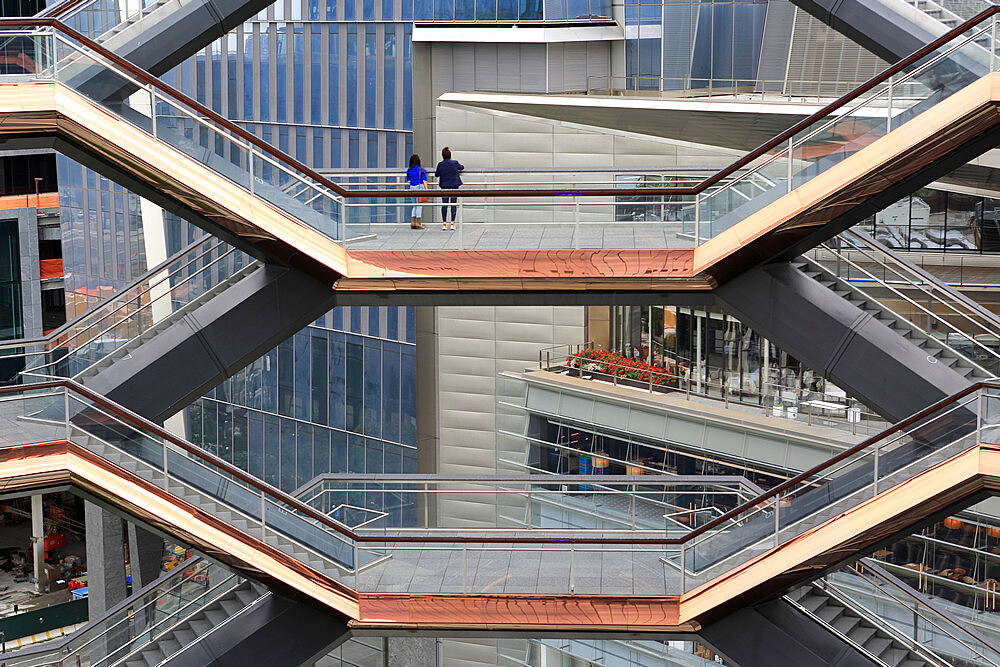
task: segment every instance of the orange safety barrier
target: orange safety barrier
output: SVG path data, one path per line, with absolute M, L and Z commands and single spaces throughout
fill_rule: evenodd
M 64 273 L 63 260 L 62 258 L 57 258 L 55 259 L 46 259 L 40 260 L 40 278 L 43 280 L 63 277 Z
M 0 209 L 28 208 L 29 207 L 44 208 L 59 207 L 59 196 L 57 192 L 46 193 L 19 195 L 0 196 Z

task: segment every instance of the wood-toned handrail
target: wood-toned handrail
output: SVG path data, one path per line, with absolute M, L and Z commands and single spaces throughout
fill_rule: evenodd
M 345 537 L 360 543 L 388 544 L 393 543 L 596 544 L 621 545 L 682 545 L 721 524 L 753 508 L 815 475 L 976 391 L 986 388 L 1000 389 L 1000 384 L 989 382 L 979 382 L 924 409 L 884 431 L 852 447 L 723 514 L 711 521 L 678 538 L 597 538 L 575 537 L 493 537 L 457 535 L 451 536 L 382 536 L 360 535 L 294 497 L 199 447 L 177 437 L 141 416 L 111 401 L 105 397 L 70 379 L 62 379 L 27 385 L 0 388 L 0 396 L 52 388 L 62 388 L 85 397 L 141 430 L 149 431 L 195 457 L 204 461 L 276 500 L 296 510 Z
M 811 125 L 843 107 L 980 23 L 1000 12 L 1000 5 L 993 5 L 894 64 L 851 91 L 780 133 L 693 187 L 675 188 L 512 189 L 436 190 L 449 196 L 464 197 L 540 197 L 563 196 L 662 196 L 697 195 L 759 158 Z M 56 19 L 44 18 L 0 19 L 0 28 L 28 28 L 51 27 L 71 37 L 128 73 L 132 77 L 189 107 L 260 151 L 309 177 L 318 184 L 345 198 L 410 198 L 413 192 L 405 190 L 349 190 L 327 179 L 311 168 L 260 139 L 183 93 L 171 87 Z

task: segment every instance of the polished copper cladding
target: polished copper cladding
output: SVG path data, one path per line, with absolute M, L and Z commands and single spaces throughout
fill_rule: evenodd
M 787 588 L 943 510 L 987 490 L 1000 490 L 1000 445 L 979 444 L 821 524 L 696 589 L 681 595 L 657 597 L 582 595 L 359 593 L 72 442 L 59 441 L 0 448 L 0 475 L 8 492 L 27 492 L 55 484 L 72 483 L 179 540 L 189 544 L 246 575 L 311 598 L 349 617 L 352 627 L 448 629 L 529 629 L 550 630 L 599 629 L 603 631 L 688 632 L 741 605 Z
M 1000 73 L 990 73 L 924 112 L 918 122 L 907 123 L 869 144 L 787 194 L 694 249 L 631 250 L 619 249 L 500 250 L 353 250 L 342 247 L 325 236 L 107 111 L 62 84 L 47 82 L 0 84 L 0 134 L 5 136 L 59 134 L 149 184 L 270 256 L 292 262 L 340 290 L 373 292 L 583 290 L 683 291 L 712 289 L 728 277 L 808 235 L 888 185 L 916 171 L 999 123 Z
M 39 138 L 56 135 L 153 188 L 222 230 L 258 249 L 259 253 L 305 270 L 338 290 L 348 292 L 404 292 L 645 291 L 653 292 L 709 290 L 743 270 L 773 256 L 885 189 L 996 126 L 1000 120 L 1000 73 L 990 73 L 921 113 L 919 117 L 870 142 L 854 137 L 846 122 L 842 134 L 857 150 L 843 160 L 694 249 L 623 250 L 610 248 L 542 250 L 363 250 L 346 248 L 177 150 L 152 137 L 61 83 L 36 81 L 0 84 L 0 136 Z M 840 107 L 872 87 L 915 54 L 822 111 Z M 527 196 L 528 190 L 486 191 L 491 196 Z M 388 192 L 346 192 L 347 197 L 390 196 Z M 702 191 L 730 166 L 691 190 Z M 12 20 L 0 24 L 31 24 L 31 20 Z

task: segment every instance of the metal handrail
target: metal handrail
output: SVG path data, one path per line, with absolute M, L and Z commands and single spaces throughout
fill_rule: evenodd
M 939 289 L 945 290 L 958 301 L 977 313 L 1000 331 L 1000 317 L 957 289 L 952 289 L 952 287 L 927 270 L 915 264 L 898 252 L 885 245 L 859 228 L 853 228 L 849 230 L 849 234 L 858 238 L 912 273 L 918 276 L 923 280 Z
M 998 666 L 1000 663 L 982 654 L 975 646 L 968 643 L 969 639 L 990 648 L 992 643 L 973 632 L 951 616 L 922 596 L 913 592 L 911 588 L 867 558 L 861 560 L 862 567 L 853 571 L 863 578 L 873 578 L 866 574 L 865 570 L 869 568 L 876 577 L 893 587 L 895 592 L 928 609 L 966 637 L 966 641 L 943 627 L 925 612 L 921 613 L 917 608 L 912 609 L 913 613 L 940 630 L 957 643 L 969 650 L 992 665 Z M 887 595 L 898 603 L 905 605 L 905 602 L 886 590 Z M 835 590 L 840 591 L 840 587 L 829 582 L 825 582 Z M 841 594 L 850 597 L 845 592 Z
M 25 347 L 32 344 L 41 343 L 48 343 L 64 334 L 69 330 L 79 325 L 86 319 L 91 317 L 111 301 L 141 286 L 184 256 L 204 244 L 213 243 L 213 247 L 203 252 L 180 268 L 185 268 L 193 262 L 199 260 L 224 242 L 212 236 L 205 235 L 190 244 L 164 261 L 149 269 L 127 286 L 119 290 L 115 294 L 41 337 L 29 339 L 21 339 L 7 340 L 0 342 L 0 350 L 15 347 Z M 112 314 L 125 305 L 138 298 L 143 294 L 129 298 L 122 304 L 106 315 Z M 49 348 L 42 352 L 27 353 L 30 355 L 43 354 L 53 348 Z M 74 336 L 88 329 L 90 325 L 72 335 Z
M 131 319 L 141 313 L 148 311 L 156 302 L 165 297 L 172 297 L 169 291 L 165 291 L 150 300 L 148 303 L 144 304 L 138 309 L 129 313 L 125 318 L 117 321 L 99 332 L 69 352 L 67 356 L 71 355 L 81 350 L 91 343 L 101 338 L 107 333 L 118 327 L 124 322 Z M 176 288 L 200 276 L 207 270 L 211 270 L 216 268 L 217 263 L 222 262 L 235 253 L 239 252 L 236 248 L 231 248 L 222 255 L 212 260 L 207 264 L 196 272 L 188 276 L 172 287 Z M 26 369 L 25 373 L 40 370 L 59 362 L 55 361 L 51 361 L 38 366 Z M 142 332 L 135 337 L 123 343 L 120 347 L 124 347 L 146 332 Z M 247 265 L 239 270 L 244 270 L 255 266 L 255 261 L 251 261 Z M 195 300 L 183 305 L 181 310 L 195 302 Z M 172 273 L 159 282 L 163 282 L 169 279 L 173 275 Z M 51 349 L 58 349 L 63 346 L 63 342 Z M 90 327 L 83 329 L 80 333 L 89 329 Z M 109 316 L 118 310 L 117 309 L 108 315 Z
M 757 159 L 818 121 L 841 109 L 957 37 L 961 37 L 966 31 L 1000 12 L 1000 6 L 992 6 L 890 66 L 863 84 L 772 138 L 693 187 L 683 188 L 545 189 L 440 190 L 456 197 L 604 196 L 615 195 L 641 195 L 646 196 L 698 194 Z M 311 168 L 277 149 L 181 92 L 174 89 L 75 30 L 53 18 L 0 19 L 0 28 L 29 28 L 50 27 L 71 37 L 145 84 L 178 101 L 273 158 L 288 165 L 344 198 L 390 198 L 413 197 L 409 191 L 369 190 L 349 190 L 327 179 Z
M 915 265 L 863 232 L 851 229 L 842 234 L 844 245 L 838 248 L 825 247 L 836 255 L 841 257 L 870 277 L 875 281 L 898 294 L 892 285 L 854 264 L 844 253 L 854 251 L 869 259 L 884 270 L 898 276 L 904 284 L 909 285 L 946 306 L 951 311 L 986 333 L 1000 337 L 1000 318 L 978 303 L 940 280 L 936 276 Z M 956 307 L 953 302 L 957 302 L 967 307 L 968 311 L 963 311 Z M 944 292 L 950 300 L 935 295 L 935 292 Z M 873 250 L 889 260 L 874 255 L 869 249 Z M 969 311 L 980 318 L 985 322 L 970 316 Z M 995 350 L 989 350 L 992 355 L 999 356 Z M 869 248 L 859 246 L 858 242 L 862 243 Z
M 87 626 L 70 636 L 65 637 L 55 644 L 37 645 L 2 654 L 1 661 L 6 662 L 12 660 L 51 653 L 66 652 L 66 646 L 79 643 L 85 635 L 93 633 L 93 629 L 124 610 L 133 607 L 136 601 L 143 598 L 153 591 L 161 587 L 175 577 L 183 577 L 185 571 L 203 561 L 202 556 L 195 556 L 180 563 L 176 568 L 163 574 L 124 600 L 113 606 L 98 618 L 87 621 Z M 169 590 L 177 587 L 173 586 Z
M 894 287 L 827 244 L 822 243 L 820 247 L 836 256 L 903 300 L 946 328 L 970 341 L 996 359 L 1000 360 L 1000 354 L 970 336 Z M 987 329 L 930 292 L 916 284 L 912 284 L 915 288 L 923 292 L 938 303 L 946 304 L 953 311 L 987 332 L 996 335 L 1000 332 L 994 332 Z M 867 298 L 871 298 L 850 281 L 839 276 L 837 272 L 817 261 L 819 268 L 835 278 L 844 282 L 850 289 Z M 987 376 L 993 375 L 978 363 L 942 341 L 942 345 L 949 349 L 957 356 Z M 933 339 L 930 333 L 909 319 L 900 315 L 884 304 L 880 306 L 898 319 L 907 321 L 915 328 Z M 877 263 L 877 259 L 867 254 L 864 250 L 859 248 L 857 250 Z M 892 270 L 889 266 L 882 265 L 888 270 Z
M 851 638 L 846 634 L 837 629 L 834 625 L 808 609 L 800 603 L 786 596 L 785 601 L 796 609 L 802 614 L 837 637 L 844 643 L 852 648 L 877 667 L 891 667 L 891 666 L 861 644 Z M 936 665 L 935 667 L 944 667 Z
M 108 662 L 110 656 L 104 656 L 98 663 L 107 662 L 109 667 L 116 667 L 123 664 L 130 658 L 155 641 L 166 635 L 201 612 L 210 605 L 214 604 L 234 590 L 246 580 L 242 577 L 234 573 L 211 588 L 205 591 L 195 599 L 189 601 L 176 615 L 180 617 L 180 613 L 187 613 L 184 617 L 173 621 L 165 630 L 161 627 L 171 619 L 165 619 L 149 629 L 151 635 L 150 639 L 126 654 L 124 657 L 113 659 L 115 662 Z M 189 611 L 186 610 L 197 602 L 201 602 L 193 609 Z M 151 636 L 158 631 L 155 637 Z
M 733 392 L 731 384 L 721 381 L 716 382 L 707 378 L 699 382 L 704 386 L 704 390 L 693 389 L 691 384 L 699 384 L 698 380 L 692 379 L 690 372 L 685 375 L 672 373 L 665 369 L 661 370 L 655 367 L 651 370 L 632 367 L 626 364 L 597 359 L 592 359 L 575 354 L 568 354 L 565 358 L 566 364 L 550 363 L 546 370 L 565 365 L 581 374 L 585 372 L 598 373 L 603 371 L 584 371 L 584 363 L 593 363 L 612 367 L 612 384 L 619 387 L 619 369 L 633 370 L 649 374 L 649 380 L 637 380 L 626 377 L 622 379 L 645 384 L 648 392 L 653 393 L 655 387 L 664 389 L 663 393 L 683 393 L 689 397 L 693 395 L 714 400 L 722 400 L 727 407 L 732 403 L 736 405 L 767 410 L 767 406 L 745 401 L 739 396 L 742 392 L 742 387 Z M 779 392 L 787 390 L 798 392 L 800 388 L 781 384 L 776 382 L 769 381 L 761 384 Z M 677 382 L 677 386 L 666 384 L 658 384 L 653 381 L 653 375 Z M 862 409 L 861 414 L 870 419 L 874 418 L 881 420 L 880 416 Z M 812 424 L 812 404 L 809 412 L 802 415 Z M 720 399 L 709 392 L 714 388 L 723 395 Z M 730 393 L 737 393 L 737 399 L 730 399 Z M 844 404 L 844 409 L 849 409 L 852 405 Z M 674 360 L 675 365 L 681 366 L 679 361 Z M 852 428 L 856 426 L 856 422 L 852 422 Z M 687 366 L 688 371 L 692 370 L 691 366 Z
M 851 598 L 837 586 L 825 579 L 812 583 L 848 609 L 890 636 L 894 640 L 903 644 L 908 650 L 917 654 L 936 667 L 951 667 L 943 661 L 935 654 L 911 638 L 902 633 L 892 625 L 860 605 L 855 604 Z
M 940 281 L 935 277 L 916 267 L 894 253 L 876 247 L 874 239 L 850 230 L 840 236 L 846 236 L 847 247 L 831 248 L 826 244 L 822 244 L 826 249 L 841 257 L 873 279 L 895 293 L 900 294 L 894 287 L 860 267 L 842 254 L 853 250 L 870 259 L 877 265 L 903 279 L 906 283 L 945 306 L 954 313 L 987 333 L 1000 337 L 1000 319 L 979 304 Z M 954 301 L 961 302 L 997 328 L 991 329 L 985 324 L 973 318 L 966 312 L 955 307 L 951 301 L 935 295 L 935 291 L 944 293 Z M 856 243 L 850 240 L 851 235 L 888 257 L 903 268 L 895 268 Z M 925 288 L 922 283 L 930 285 L 934 290 Z M 904 271 L 910 271 L 913 275 L 907 276 Z M 991 350 L 992 355 L 997 356 L 996 352 Z
M 916 602 L 928 608 L 951 624 L 955 626 L 964 634 L 976 641 L 988 646 L 990 645 L 990 641 L 981 636 L 946 609 L 938 605 L 930 598 L 919 593 L 900 579 L 885 569 L 872 558 L 862 558 L 859 562 L 876 576 L 892 586 L 901 593 L 912 599 Z

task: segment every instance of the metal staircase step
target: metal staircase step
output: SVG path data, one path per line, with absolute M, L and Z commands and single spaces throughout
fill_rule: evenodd
M 892 645 L 892 641 L 886 637 L 878 636 L 874 636 L 862 645 L 863 647 L 875 656 L 881 658 L 882 654 L 886 652 Z

